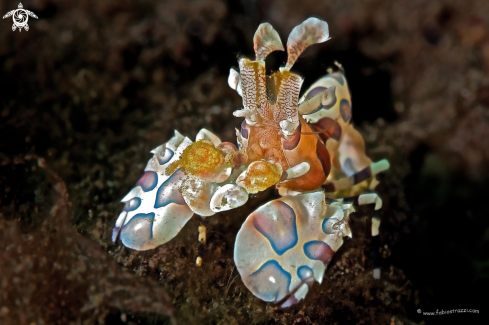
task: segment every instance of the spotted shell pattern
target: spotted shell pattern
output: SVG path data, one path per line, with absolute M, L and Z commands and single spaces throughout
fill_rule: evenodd
M 244 283 L 256 297 L 268 302 L 279 302 L 286 298 L 281 307 L 287 307 L 303 299 L 314 281 L 321 283 L 326 267 L 332 259 L 333 255 L 343 244 L 343 236 L 351 235 L 348 223 L 348 216 L 352 209 L 349 204 L 334 203 L 329 205 L 325 204 L 325 196 L 323 192 L 319 191 L 300 195 L 284 197 L 270 202 L 260 207 L 248 217 L 238 233 L 236 240 L 234 254 L 235 263 Z
M 126 204 L 118 218 L 113 233 L 113 241 L 119 236 L 123 244 L 127 247 L 138 250 L 147 250 L 158 246 L 173 238 L 193 215 L 193 211 L 187 205 L 178 189 L 185 176 L 179 169 L 170 175 L 165 175 L 165 169 L 173 162 L 178 160 L 183 150 L 193 142 L 176 131 L 174 136 L 167 143 L 158 147 L 152 151 L 154 155 L 147 164 L 144 173 L 135 186 L 121 201 Z
M 319 136 L 330 153 L 333 166 L 340 170 L 344 169 L 339 163 L 337 155 L 340 144 L 350 124 L 352 114 L 351 109 L 351 98 L 346 79 L 342 71 L 337 71 L 323 77 L 318 80 L 305 92 L 300 101 L 300 103 L 309 99 L 331 87 L 335 87 L 335 101 L 328 108 L 323 105 L 319 105 L 315 111 L 303 116 L 306 121 L 310 124 L 315 131 L 320 131 Z

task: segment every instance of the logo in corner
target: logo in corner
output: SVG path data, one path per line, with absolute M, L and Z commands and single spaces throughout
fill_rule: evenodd
M 18 29 L 20 33 L 23 27 L 27 32 L 29 29 L 29 27 L 27 23 L 28 21 L 28 16 L 38 19 L 38 17 L 31 11 L 23 9 L 23 6 L 20 2 L 17 9 L 9 12 L 3 16 L 3 19 L 7 18 L 11 16 L 13 17 L 13 21 L 12 30 L 15 31 L 18 27 Z

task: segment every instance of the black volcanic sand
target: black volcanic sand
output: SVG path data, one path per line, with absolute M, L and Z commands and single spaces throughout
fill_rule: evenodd
M 40 19 L 29 18 L 30 31 L 12 32 L 10 18 L 0 21 L 0 324 L 169 324 L 393 324 L 467 322 L 479 323 L 485 312 L 480 295 L 489 290 L 489 209 L 485 195 L 489 189 L 489 8 L 485 0 L 463 1 L 353 1 L 282 0 L 254 1 L 187 0 L 177 1 L 60 1 L 36 0 L 22 3 Z M 200 128 L 209 128 L 225 140 L 235 142 L 234 129 L 242 122 L 231 114 L 242 105 L 240 97 L 227 86 L 227 73 L 239 55 L 253 56 L 252 38 L 258 24 L 267 20 L 278 30 L 284 42 L 293 27 L 312 15 L 327 20 L 332 40 L 307 50 L 293 69 L 305 77 L 305 88 L 326 72 L 336 59 L 344 65 L 353 97 L 353 121 L 365 138 L 369 154 L 375 160 L 388 158 L 392 166 L 377 189 L 384 201 L 381 230 L 382 280 L 372 280 L 369 209 L 362 209 L 352 216 L 353 239 L 346 241 L 329 266 L 322 284 L 315 284 L 303 302 L 283 311 L 254 297 L 243 284 L 233 262 L 234 237 L 248 214 L 276 195 L 272 189 L 252 197 L 246 206 L 208 219 L 208 243 L 203 267 L 195 267 L 198 219 L 192 219 L 174 240 L 152 251 L 138 252 L 111 243 L 111 230 L 123 204 L 118 203 L 139 178 L 153 148 L 170 139 L 174 128 L 193 139 Z M 419 311 L 478 309 L 481 314 L 422 315 Z M 278 69 L 287 56 L 276 52 L 266 60 L 270 72 Z M 17 7 L 17 1 L 0 2 L 1 15 Z

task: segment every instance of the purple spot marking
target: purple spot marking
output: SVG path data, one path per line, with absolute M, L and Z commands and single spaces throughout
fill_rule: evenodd
M 291 275 L 280 266 L 278 262 L 274 260 L 270 260 L 264 264 L 255 272 L 249 275 L 250 288 L 253 293 L 262 300 L 269 302 L 275 301 L 276 302 L 284 298 L 289 292 L 289 288 L 291 281 Z
M 306 280 L 312 278 L 314 275 L 313 271 L 309 266 L 305 265 L 299 267 L 297 272 L 300 279 L 302 280 Z
M 317 87 L 313 89 L 308 93 L 306 94 L 305 99 L 306 100 L 308 100 L 322 92 L 326 90 L 328 88 L 322 87 Z M 324 108 L 328 109 L 332 107 L 336 103 L 336 99 L 335 97 L 335 102 L 327 107 L 321 104 L 320 103 L 316 109 L 308 113 L 307 115 L 309 115 L 317 112 Z
M 314 88 L 306 94 L 305 99 L 307 100 L 312 98 L 318 94 L 326 90 L 328 88 L 322 87 L 318 87 Z
M 319 141 L 317 141 L 316 148 L 316 154 L 320 162 L 323 169 L 325 175 L 329 175 L 331 168 L 331 161 L 329 153 L 325 146 Z
M 346 158 L 342 166 L 342 168 L 344 172 L 347 176 L 351 176 L 352 175 L 356 172 L 353 165 L 352 159 L 348 157 L 349 158 Z
M 135 186 L 141 186 L 141 187 L 145 193 L 146 192 L 153 190 L 156 186 L 158 181 L 158 178 L 156 172 L 152 171 L 145 171 L 143 175 L 138 181 Z
M 275 252 L 279 255 L 283 255 L 288 250 L 296 245 L 298 241 L 298 237 L 296 223 L 296 215 L 293 209 L 285 203 L 281 201 L 272 201 L 271 203 L 274 215 L 269 215 L 259 211 L 253 212 L 253 223 L 255 228 L 264 236 L 268 239 Z
M 152 227 L 154 221 L 155 215 L 154 213 L 150 213 L 146 214 L 142 213 L 140 214 L 136 214 L 127 224 L 122 227 L 121 234 L 121 240 L 125 246 L 136 247 L 142 244 L 142 242 L 149 240 L 153 238 L 153 234 Z
M 247 126 L 246 121 L 243 121 L 241 125 L 241 136 L 244 138 L 248 139 L 249 135 L 249 134 Z
M 126 202 L 124 207 L 123 210 L 127 212 L 136 210 L 140 205 L 141 203 L 141 199 L 138 197 L 134 197 L 134 198 Z
M 351 106 L 348 100 L 344 99 L 343 98 L 340 102 L 340 113 L 344 121 L 347 122 L 350 120 L 352 115 L 351 110 Z
M 320 137 L 325 143 L 330 138 L 332 138 L 338 141 L 340 140 L 342 131 L 341 128 L 340 124 L 336 121 L 328 117 L 324 117 L 318 121 L 314 124 L 311 124 L 315 131 L 320 132 L 321 132 Z
M 179 190 L 179 182 L 181 178 L 185 176 L 183 172 L 179 169 L 173 173 L 160 187 L 157 192 L 156 197 L 156 201 L 154 207 L 156 209 L 167 206 L 168 204 L 173 203 L 181 205 L 186 205 L 182 195 Z
M 163 156 L 157 155 L 157 158 L 160 165 L 163 165 L 167 163 L 171 160 L 174 155 L 174 153 L 171 149 L 167 148 L 165 148 L 165 155 Z
M 323 220 L 322 224 L 322 228 L 323 232 L 327 234 L 331 234 L 336 231 L 333 228 L 334 225 L 340 221 L 336 218 L 327 218 Z
M 330 262 L 334 254 L 334 252 L 329 245 L 321 241 L 311 241 L 304 244 L 304 252 L 307 257 L 313 260 L 321 260 L 326 266 Z
M 294 134 L 287 139 L 282 138 L 282 141 L 281 139 L 283 149 L 288 150 L 292 150 L 296 148 L 300 141 L 301 137 L 301 125 L 300 123 L 297 129 Z

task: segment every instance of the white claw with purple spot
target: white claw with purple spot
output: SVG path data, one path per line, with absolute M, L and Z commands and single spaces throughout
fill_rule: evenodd
M 349 214 L 353 211 L 350 206 L 340 203 L 326 204 L 324 193 L 319 191 L 310 193 L 284 197 L 270 202 L 260 207 L 248 217 L 238 233 L 235 245 L 234 257 L 237 268 L 245 285 L 257 297 L 268 302 L 282 302 L 281 307 L 288 307 L 304 298 L 314 281 L 321 283 L 326 267 L 330 262 L 335 252 L 339 249 L 343 242 L 343 236 L 350 234 L 348 219 Z

